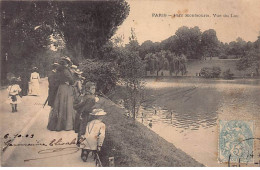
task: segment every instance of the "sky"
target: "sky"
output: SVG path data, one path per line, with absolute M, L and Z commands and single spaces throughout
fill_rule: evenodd
M 147 40 L 150 40 L 154 42 L 159 42 L 166 39 L 171 36 L 174 35 L 177 29 L 182 26 L 193 27 L 198 26 L 202 32 L 209 29 L 215 29 L 219 40 L 224 43 L 234 41 L 239 37 L 240 37 L 246 41 L 250 41 L 254 42 L 259 34 L 260 30 L 260 0 L 187 0 L 126 0 L 130 6 L 130 11 L 129 15 L 118 29 L 115 36 L 124 36 L 124 44 L 128 43 L 128 38 L 131 33 L 131 28 L 134 28 L 137 39 L 140 44 Z M 173 17 L 169 16 L 165 17 L 152 17 L 153 14 L 165 14 L 169 15 L 178 14 L 206 14 L 211 17 Z M 219 13 L 222 17 L 217 18 L 212 16 Z M 224 13 L 230 16 L 228 17 L 223 17 Z M 232 15 L 238 15 L 238 17 L 229 17 Z

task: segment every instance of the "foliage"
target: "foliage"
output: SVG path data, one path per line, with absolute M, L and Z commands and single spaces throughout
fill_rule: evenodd
M 218 51 L 219 43 L 218 39 L 216 35 L 216 31 L 212 29 L 211 29 L 204 31 L 201 37 L 201 46 L 203 53 L 204 56 L 214 57 L 218 55 Z
M 138 48 L 139 46 L 136 38 L 134 32 L 133 28 L 132 30 L 129 44 L 123 49 L 122 50 L 119 67 L 120 77 L 122 80 L 123 85 L 125 85 L 127 94 L 124 99 L 125 107 L 131 112 L 134 119 L 136 118 L 136 114 L 137 114 L 143 98 L 144 80 L 143 80 L 145 68 L 144 63 L 141 59 L 139 55 Z
M 234 74 L 232 73 L 230 69 L 228 69 L 221 74 L 223 74 L 223 78 L 226 79 L 233 79 Z
M 207 67 L 203 67 L 200 72 L 200 75 L 205 78 L 218 78 L 220 76 L 221 72 L 221 71 L 220 67 L 213 67 L 211 68 Z
M 162 51 L 155 53 L 149 53 L 146 55 L 144 60 L 146 64 L 146 71 L 150 71 L 151 75 L 152 74 L 156 71 L 158 77 L 158 72 L 162 70 L 169 70 L 171 75 L 173 73 L 177 76 L 180 72 L 183 76 L 184 75 L 187 73 L 185 62 L 186 64 L 186 56 L 184 55 L 177 56 L 169 51 L 166 51 L 162 50 Z
M 88 81 L 95 82 L 97 85 L 97 91 L 99 91 L 105 94 L 111 90 L 113 90 L 116 85 L 116 83 L 118 80 L 118 74 L 115 68 L 114 63 L 110 62 L 94 61 L 89 59 L 85 59 L 80 66 L 83 71 L 83 75 L 86 79 L 86 81 Z
M 118 0 L 116 1 L 91 1 L 63 2 L 57 1 L 52 3 L 57 9 L 55 12 L 55 20 L 56 22 L 55 29 L 63 38 L 66 44 L 67 48 L 74 58 L 80 59 L 83 58 L 98 58 L 102 53 L 100 54 L 99 50 L 103 45 L 107 43 L 110 38 L 114 35 L 117 28 L 122 23 L 129 13 L 129 5 L 123 0 Z
M 250 68 L 254 69 L 257 76 L 259 76 L 260 60 L 260 48 L 258 49 L 253 49 L 249 51 L 246 55 L 247 56 L 242 57 L 237 63 L 237 65 L 236 65 L 238 70 L 245 70 Z
M 5 77 L 7 72 L 12 71 L 16 73 L 20 72 L 23 68 L 20 67 L 22 62 L 22 66 L 28 69 L 33 66 L 42 67 L 45 75 L 46 70 L 44 70 L 46 64 L 42 65 L 40 61 L 46 62 L 50 65 L 54 58 L 45 58 L 44 53 L 49 49 L 51 44 L 58 49 L 57 53 L 69 55 L 73 60 L 74 62 L 79 64 L 81 59 L 86 58 L 92 58 L 106 60 L 106 52 L 104 45 L 107 45 L 110 38 L 114 35 L 117 28 L 129 14 L 129 6 L 125 0 L 118 0 L 116 1 L 69 1 L 10 1 L 1 1 L 1 35 L 3 40 L 1 46 L 1 56 L 9 59 L 3 64 L 8 66 L 0 68 L 6 71 L 4 74 L 2 71 L 2 76 Z
M 5 1 L 1 2 L 1 56 L 6 57 L 2 68 L 3 70 L 2 75 L 4 79 L 6 72 L 12 72 L 16 74 L 22 71 L 24 68 L 28 71 L 33 66 L 38 66 L 36 62 L 38 60 L 38 56 L 45 51 L 50 43 L 49 36 L 52 31 L 50 27 L 51 17 L 51 11 L 47 9 L 49 9 L 49 4 L 46 2 L 35 2 L 31 1 L 23 2 Z

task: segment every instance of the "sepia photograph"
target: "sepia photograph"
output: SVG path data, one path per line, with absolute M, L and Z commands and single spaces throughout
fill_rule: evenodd
M 0 94 L 0 115 L 1 167 L 260 167 L 260 4 L 260 0 L 95 0 L 0 0 L 1 49 Z

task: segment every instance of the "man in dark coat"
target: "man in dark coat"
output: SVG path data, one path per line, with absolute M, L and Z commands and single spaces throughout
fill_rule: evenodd
M 52 66 L 52 69 L 48 76 L 49 87 L 48 96 L 48 105 L 52 107 L 53 107 L 54 102 L 56 95 L 59 85 L 59 81 L 56 73 L 56 70 L 59 65 L 58 63 L 54 63 Z

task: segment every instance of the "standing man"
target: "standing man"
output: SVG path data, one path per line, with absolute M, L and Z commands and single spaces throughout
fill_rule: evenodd
M 57 67 L 60 65 L 57 63 L 53 63 L 52 65 L 52 69 L 48 76 L 49 87 L 48 94 L 48 105 L 52 107 L 53 107 L 54 102 L 56 95 L 59 85 L 57 74 L 56 75 Z

